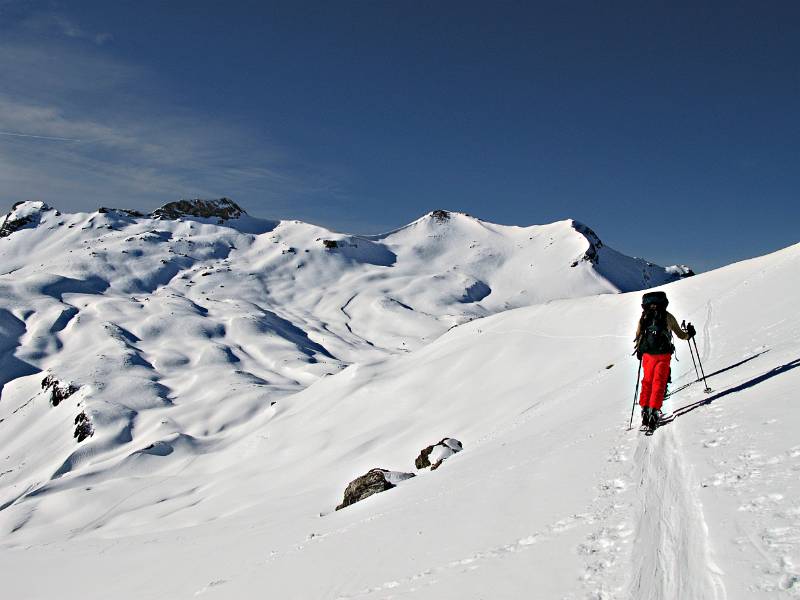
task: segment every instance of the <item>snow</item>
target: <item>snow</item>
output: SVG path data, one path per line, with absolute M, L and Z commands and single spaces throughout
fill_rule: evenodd
M 800 246 L 668 284 L 677 275 L 614 252 L 571 221 L 523 228 L 490 224 L 460 213 L 433 213 L 384 236 L 347 236 L 305 223 L 285 221 L 261 228 L 193 219 L 155 220 L 114 212 L 68 215 L 42 208 L 39 222 L 0 240 L 0 564 L 5 593 L 14 598 L 237 598 L 261 595 L 288 598 L 585 598 L 761 598 L 800 595 L 800 441 L 796 435 L 800 324 L 796 308 Z M 671 395 L 663 407 L 676 418 L 649 437 L 627 429 L 637 365 L 630 353 L 642 286 L 662 285 L 676 318 L 694 322 L 711 394 L 697 382 Z M 348 482 L 375 467 L 419 475 L 340 511 L 334 511 Z M 413 469 L 420 450 L 450 435 L 464 445 L 436 471 Z M 47 373 L 79 390 L 53 408 L 40 384 Z M 673 391 L 694 380 L 694 369 L 684 342 L 673 365 Z M 89 416 L 95 434 L 78 444 L 72 436 L 80 412 Z M 582 260 L 590 246 L 596 249 L 594 260 Z

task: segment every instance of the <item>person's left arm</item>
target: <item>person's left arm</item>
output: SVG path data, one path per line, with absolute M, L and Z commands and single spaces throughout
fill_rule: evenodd
M 678 337 L 683 340 L 688 340 L 690 336 L 687 332 L 681 329 L 675 317 L 671 313 L 667 313 L 667 324 L 669 329 Z

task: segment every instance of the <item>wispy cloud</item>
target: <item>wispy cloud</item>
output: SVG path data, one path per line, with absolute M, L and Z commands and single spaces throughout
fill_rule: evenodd
M 70 138 L 57 137 L 49 136 L 43 136 L 39 135 L 27 134 L 16 132 L 0 131 L 0 136 L 5 136 L 27 138 L 56 141 L 78 142 L 82 140 Z
M 5 197 L 0 204 L 26 198 L 40 198 L 66 210 L 90 210 L 102 204 L 148 209 L 177 197 L 225 195 L 255 199 L 262 212 L 271 212 L 269 207 L 290 206 L 311 196 L 336 197 L 338 176 L 292 163 L 289 152 L 221 116 L 206 114 L 178 103 L 167 85 L 152 70 L 115 58 L 98 37 L 66 18 L 49 15 L 32 15 L 0 41 L 0 81 L 5 82 L 0 93 L 0 187 Z M 45 26 L 60 33 L 57 37 L 37 35 Z

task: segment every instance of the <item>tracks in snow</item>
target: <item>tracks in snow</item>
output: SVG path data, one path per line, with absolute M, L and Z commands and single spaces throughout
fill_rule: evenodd
M 632 551 L 633 565 L 628 597 L 655 600 L 723 600 L 726 596 L 720 572 L 711 559 L 707 536 L 707 528 L 700 503 L 692 492 L 676 434 L 676 428 L 672 426 L 661 430 L 651 437 L 640 436 L 635 455 L 635 484 L 639 487 L 635 507 L 637 523 Z

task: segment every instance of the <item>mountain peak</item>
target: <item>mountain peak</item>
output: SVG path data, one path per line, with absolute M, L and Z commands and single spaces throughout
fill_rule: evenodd
M 207 200 L 198 198 L 192 199 L 184 199 L 166 204 L 154 211 L 150 216 L 157 219 L 175 220 L 184 216 L 190 216 L 204 218 L 216 218 L 221 220 L 236 219 L 247 213 L 238 205 L 227 197 L 214 200 Z
M 603 247 L 603 243 L 594 231 L 583 223 L 575 220 L 571 220 L 571 224 L 574 229 L 586 239 L 589 245 L 583 256 L 578 260 L 581 260 L 596 264 L 598 260 L 598 250 Z M 571 266 L 575 267 L 579 261 L 575 261 Z
M 15 203 L 0 225 L 0 238 L 5 237 L 29 225 L 35 226 L 39 222 L 41 213 L 45 211 L 51 210 L 47 204 L 41 201 L 21 201 Z

